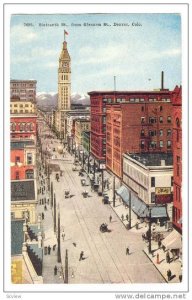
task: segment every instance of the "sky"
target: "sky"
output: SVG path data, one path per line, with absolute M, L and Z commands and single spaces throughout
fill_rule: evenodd
M 87 92 L 97 90 L 114 90 L 114 76 L 116 76 L 116 90 L 151 90 L 160 88 L 161 84 L 161 71 L 164 71 L 164 84 L 165 88 L 174 89 L 175 86 L 181 84 L 181 18 L 179 14 L 172 14 L 168 13 L 164 14 L 108 14 L 78 14 L 74 15 L 70 14 L 37 15 L 12 15 L 11 19 L 10 46 L 11 65 L 10 67 L 11 79 L 33 79 L 37 80 L 37 92 L 57 93 L 57 79 L 58 61 L 61 50 L 64 37 L 64 29 L 68 32 L 66 39 L 69 53 L 71 57 L 71 72 L 72 93 L 78 93 L 87 94 Z M 93 24 L 86 27 L 84 23 Z M 94 24 L 101 24 L 101 26 L 92 26 Z M 45 24 L 49 26 L 42 26 L 39 24 Z M 109 26 L 104 26 L 105 22 Z M 26 23 L 30 23 L 28 27 Z

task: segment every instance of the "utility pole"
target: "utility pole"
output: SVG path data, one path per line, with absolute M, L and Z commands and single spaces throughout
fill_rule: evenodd
M 149 253 L 150 255 L 152 251 L 151 250 L 151 209 L 149 206 Z
M 102 194 L 103 196 L 104 186 L 104 173 L 102 168 L 102 174 L 101 172 L 102 178 Z
M 115 207 L 115 176 L 113 176 L 113 207 Z
M 54 192 L 54 232 L 56 232 L 56 197 Z
M 58 238 L 57 236 L 58 241 L 58 245 L 57 258 L 57 262 L 60 263 L 61 261 L 61 256 L 60 241 L 60 210 L 58 207 Z
M 53 182 L 51 182 L 51 209 L 53 206 Z
M 132 202 L 131 196 L 131 192 L 129 189 L 129 220 L 128 227 L 130 230 L 132 225 L 131 224 L 131 216 L 132 210 L 131 212 Z
M 68 251 L 66 248 L 65 261 L 65 276 L 64 283 L 68 283 Z

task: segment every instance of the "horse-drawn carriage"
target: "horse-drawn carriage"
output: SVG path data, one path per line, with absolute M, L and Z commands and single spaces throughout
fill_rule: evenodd
M 107 232 L 109 232 L 108 225 L 106 223 L 102 223 L 100 226 L 100 230 L 102 233 Z

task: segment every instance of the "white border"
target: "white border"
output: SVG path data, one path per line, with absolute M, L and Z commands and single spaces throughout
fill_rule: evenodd
M 183 209 L 187 216 L 187 211 L 188 207 L 187 203 L 188 199 L 188 179 L 187 175 L 188 161 L 184 157 L 186 157 L 188 146 L 188 102 L 187 93 L 188 73 L 187 75 L 188 39 L 187 33 L 188 23 L 187 6 L 183 4 L 167 5 L 147 5 L 143 4 L 137 5 L 133 4 L 123 5 L 78 5 L 65 5 L 53 5 L 47 4 L 43 5 L 31 4 L 24 5 L 8 4 L 5 8 L 4 24 L 5 28 L 4 37 L 5 35 L 5 55 L 4 59 L 5 63 L 5 96 L 4 100 L 5 106 L 5 110 L 4 114 L 5 120 L 4 144 L 5 150 L 5 166 L 9 166 L 10 162 L 9 153 L 8 149 L 10 148 L 9 130 L 9 88 L 10 72 L 9 68 L 10 64 L 10 42 L 10 20 L 11 14 L 40 14 L 83 13 L 180 13 L 182 18 L 182 66 L 183 110 L 183 149 L 185 149 L 183 153 L 183 200 Z M 158 290 L 166 292 L 187 290 L 187 276 L 184 276 L 183 284 L 143 284 L 99 285 L 94 285 L 90 284 L 86 285 L 34 285 L 14 285 L 9 283 L 10 257 L 10 230 L 9 226 L 10 222 L 10 206 L 9 202 L 10 196 L 10 189 L 8 188 L 10 180 L 9 171 L 7 167 L 4 176 L 6 180 L 4 204 L 5 202 L 5 226 L 5 259 L 5 290 L 12 291 L 52 291 L 108 291 L 112 292 L 135 291 L 152 291 L 157 292 Z M 183 240 L 185 245 L 187 245 L 187 236 L 188 220 L 186 216 L 183 219 Z M 188 258 L 187 247 L 184 246 L 184 256 L 183 270 L 184 274 L 188 273 L 187 269 L 188 265 Z

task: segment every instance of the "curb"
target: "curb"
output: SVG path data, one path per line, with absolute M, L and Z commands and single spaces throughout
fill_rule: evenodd
M 170 283 L 168 281 L 165 277 L 160 271 L 154 263 L 152 259 L 148 256 L 145 250 L 142 250 L 149 259 L 153 264 L 159 273 L 163 278 L 166 282 L 166 283 Z

